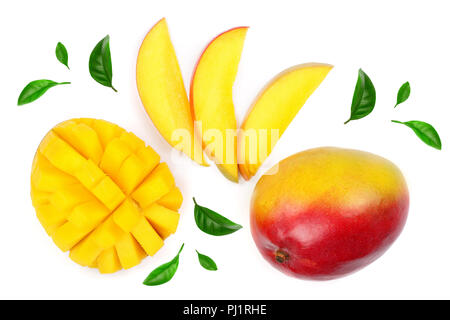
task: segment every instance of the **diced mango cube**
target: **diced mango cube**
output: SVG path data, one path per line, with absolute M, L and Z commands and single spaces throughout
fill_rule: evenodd
M 32 203 L 34 207 L 41 205 L 50 203 L 49 202 L 49 198 L 51 197 L 52 193 L 38 190 L 37 188 L 32 185 L 31 188 L 30 194 L 32 199 Z
M 71 211 L 75 206 L 84 202 L 96 200 L 89 191 L 80 184 L 71 185 L 62 187 L 50 195 L 49 199 L 50 203 L 60 210 L 65 211 Z
M 75 121 L 77 123 L 83 123 L 93 128 L 94 124 L 94 123 L 98 121 L 97 119 L 89 118 L 80 118 L 76 119 L 68 120 L 69 121 Z M 103 119 L 102 121 L 104 121 Z
M 119 187 L 112 181 L 110 177 L 106 176 L 90 191 L 110 210 L 114 210 L 125 198 L 125 196 Z
M 167 238 L 171 234 L 175 233 L 178 225 L 179 219 L 179 213 L 175 211 L 169 209 L 157 204 L 153 204 L 142 212 L 148 220 L 149 220 L 151 224 L 156 230 L 163 238 Z
M 87 159 L 91 159 L 94 163 L 98 164 L 100 160 L 103 153 L 103 148 L 100 141 L 96 131 L 94 130 L 86 124 L 82 123 L 78 123 L 74 121 L 66 121 L 54 127 L 54 131 L 63 139 Z
M 35 164 L 33 164 L 33 168 L 31 178 L 31 184 L 37 189 L 41 191 L 52 192 L 64 186 L 73 184 L 77 183 L 77 180 L 71 176 L 56 168 L 41 154 L 38 152 L 35 157 L 34 163 L 39 164 L 39 168 L 35 168 Z
M 48 235 L 52 235 L 56 229 L 66 222 L 67 213 L 59 210 L 49 203 L 45 205 L 39 205 L 35 207 L 37 216 L 40 222 L 46 231 Z
M 132 151 L 126 144 L 126 143 L 117 138 L 111 141 L 106 147 L 102 159 L 100 163 L 100 168 L 106 173 L 111 176 L 113 176 L 117 173 L 125 159 L 129 157 L 132 153 Z
M 140 262 L 146 255 L 144 251 L 137 241 L 134 238 L 131 234 L 125 233 L 123 237 L 116 243 L 115 247 L 121 264 L 124 269 L 128 269 L 140 263 Z
M 81 228 L 87 228 L 91 230 L 101 223 L 109 214 L 109 210 L 103 205 L 97 201 L 89 201 L 78 205 L 74 208 L 68 217 L 68 221 Z
M 90 268 L 98 268 L 97 264 L 97 260 L 96 260 L 90 264 L 89 267 Z
M 146 208 L 147 207 L 161 198 L 171 190 L 174 185 L 174 179 L 166 163 L 161 163 L 152 172 L 140 186 L 132 193 L 132 197 L 139 203 L 142 208 Z
M 135 152 L 140 148 L 144 148 L 145 146 L 145 142 L 138 138 L 137 136 L 130 132 L 128 132 L 124 131 L 120 136 L 120 140 L 127 144 L 128 147 L 134 152 Z
M 52 237 L 55 244 L 64 252 L 69 250 L 88 234 L 92 229 L 88 227 L 80 227 L 69 221 L 58 228 L 52 233 Z
M 74 175 L 79 181 L 79 182 L 89 190 L 90 190 L 102 180 L 106 176 L 103 172 L 93 161 L 89 159 L 79 168 L 75 171 Z
M 140 210 L 136 203 L 130 199 L 126 199 L 114 212 L 112 216 L 115 223 L 125 232 L 130 232 L 139 221 L 141 216 Z
M 91 127 L 96 131 L 104 150 L 104 148 L 109 144 L 110 140 L 111 141 L 115 138 L 120 136 L 124 130 L 115 124 L 109 122 L 104 120 L 96 120 L 92 122 Z
M 52 165 L 61 170 L 67 173 L 72 175 L 77 169 L 83 165 L 86 159 L 81 155 L 66 142 L 59 137 L 53 132 L 51 130 L 46 136 L 41 143 L 39 149 L 42 154 L 47 158 Z
M 152 256 L 163 246 L 164 242 L 158 234 L 150 224 L 144 216 L 142 216 L 139 221 L 137 225 L 132 229 L 132 234 L 147 254 L 148 255 Z
M 145 165 L 146 167 L 146 171 L 149 172 L 153 170 L 158 164 L 160 161 L 160 156 L 149 146 L 145 146 L 147 147 L 141 148 L 136 152 L 136 154 L 142 161 Z
M 183 199 L 181 192 L 175 185 L 169 192 L 157 201 L 157 203 L 163 206 L 176 211 L 177 210 L 179 209 L 182 203 Z
M 69 257 L 75 262 L 83 266 L 91 266 L 95 265 L 97 257 L 99 256 L 103 249 L 99 246 L 97 244 L 93 239 L 92 235 L 90 235 L 74 246 L 70 252 Z
M 98 256 L 96 261 L 97 263 L 97 267 L 102 274 L 111 273 L 113 273 L 121 269 L 122 269 L 117 253 L 116 249 L 113 247 L 110 248 L 105 250 Z
M 118 173 L 116 177 L 117 182 L 127 195 L 132 192 L 143 180 L 147 175 L 149 171 L 145 166 L 145 165 L 136 155 L 132 154 L 131 156 L 126 159 L 120 168 Z
M 124 233 L 114 222 L 112 217 L 109 218 L 94 230 L 92 234 L 93 241 L 100 247 L 104 249 L 111 247 L 122 237 Z

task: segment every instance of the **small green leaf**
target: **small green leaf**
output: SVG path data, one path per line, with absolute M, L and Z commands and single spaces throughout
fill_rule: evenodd
M 144 281 L 143 284 L 149 286 L 154 286 L 163 284 L 171 280 L 175 274 L 178 268 L 179 262 L 179 256 L 181 252 L 184 247 L 184 242 L 177 255 L 170 261 L 158 267 L 151 272 Z
M 25 87 L 20 94 L 18 100 L 18 105 L 20 106 L 25 104 L 30 103 L 36 100 L 40 97 L 49 89 L 55 86 L 67 84 L 70 84 L 70 82 L 63 82 L 59 83 L 54 81 L 45 79 L 36 80 L 29 83 Z
M 109 39 L 109 34 L 97 44 L 91 53 L 89 61 L 89 70 L 91 75 L 94 80 L 103 85 L 112 88 L 116 92 L 118 91 L 113 87 L 112 82 L 112 66 L 110 50 Z
M 367 75 L 362 69 L 359 69 L 358 75 L 358 79 L 356 84 L 351 107 L 351 113 L 350 118 L 343 124 L 347 124 L 349 121 L 363 118 L 372 112 L 374 108 L 376 101 L 376 92 L 373 83 Z
M 69 66 L 68 65 L 68 53 L 66 47 L 60 42 L 58 42 L 55 50 L 55 54 L 57 59 L 70 70 Z
M 201 266 L 207 270 L 214 271 L 218 270 L 216 263 L 215 264 L 214 260 L 207 256 L 200 253 L 196 250 L 196 251 L 198 255 L 198 259 Z
M 400 88 L 397 95 L 397 102 L 394 108 L 398 106 L 400 104 L 404 102 L 409 98 L 410 94 L 410 86 L 409 82 L 405 82 Z
M 195 198 L 193 198 L 195 205 L 194 211 L 195 221 L 199 229 L 208 234 L 216 236 L 220 236 L 230 234 L 242 228 L 242 226 L 233 222 L 219 214 L 205 207 L 199 206 L 196 202 Z
M 419 121 L 411 121 L 403 122 L 395 120 L 391 120 L 392 122 L 402 124 L 412 129 L 417 136 L 425 143 L 430 146 L 439 150 L 441 150 L 442 146 L 441 141 L 439 135 L 432 125 L 425 122 Z

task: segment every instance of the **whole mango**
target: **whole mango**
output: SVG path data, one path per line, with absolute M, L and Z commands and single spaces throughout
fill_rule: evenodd
M 300 152 L 283 160 L 260 179 L 255 187 L 251 203 L 251 228 L 254 241 L 265 259 L 278 269 L 288 274 L 299 278 L 321 280 L 333 279 L 353 272 L 366 266 L 382 255 L 398 237 L 406 222 L 409 205 L 409 194 L 405 180 L 400 170 L 391 162 L 379 156 L 361 151 L 327 147 L 323 147 Z
M 57 125 L 45 136 L 38 148 L 32 165 L 31 182 L 31 198 L 38 218 L 48 234 L 62 251 L 70 251 L 69 257 L 80 265 L 98 268 L 101 273 L 110 273 L 135 266 L 147 255 L 154 255 L 163 245 L 163 240 L 176 231 L 179 219 L 178 210 L 182 202 L 182 196 L 167 165 L 160 162 L 160 157 L 154 150 L 133 134 L 107 121 L 92 119 L 73 119 Z

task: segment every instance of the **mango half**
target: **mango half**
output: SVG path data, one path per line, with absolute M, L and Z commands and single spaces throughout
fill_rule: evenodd
M 179 219 L 178 210 L 182 202 L 182 196 L 166 163 L 160 163 L 160 157 L 154 150 L 133 134 L 112 123 L 103 120 L 89 119 L 73 119 L 60 123 L 48 132 L 40 144 L 33 160 L 31 179 L 31 197 L 38 219 L 48 234 L 62 251 L 70 251 L 69 257 L 80 265 L 98 268 L 101 273 L 113 273 L 123 268 L 127 269 L 139 264 L 144 257 L 154 255 L 163 245 L 164 239 L 176 231 Z

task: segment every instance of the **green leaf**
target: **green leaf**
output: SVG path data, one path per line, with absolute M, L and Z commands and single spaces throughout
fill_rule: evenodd
M 194 211 L 195 221 L 199 229 L 208 234 L 216 236 L 220 236 L 230 234 L 242 228 L 242 226 L 233 222 L 219 214 L 205 207 L 199 206 L 196 202 L 195 198 L 193 198 L 195 205 Z
M 184 243 L 183 243 L 177 255 L 170 261 L 158 267 L 151 272 L 144 281 L 143 284 L 149 286 L 154 286 L 163 284 L 171 280 L 175 274 L 178 268 L 179 262 L 179 256 L 184 247 Z
M 404 102 L 409 98 L 410 94 L 410 86 L 409 82 L 405 82 L 400 88 L 397 95 L 397 102 L 394 108 L 398 106 L 400 104 Z
M 57 59 L 70 70 L 69 66 L 68 65 L 68 53 L 66 47 L 60 42 L 58 42 L 55 50 L 55 54 Z
M 89 70 L 91 75 L 94 80 L 103 85 L 112 88 L 116 92 L 118 91 L 113 87 L 112 82 L 112 67 L 110 50 L 109 41 L 109 34 L 97 44 L 91 53 L 89 61 Z
M 350 118 L 343 124 L 347 124 L 349 121 L 363 118 L 372 112 L 375 106 L 376 100 L 376 92 L 373 83 L 367 75 L 362 69 L 359 69 L 358 75 L 358 79 L 356 84 L 351 107 L 351 113 Z
M 49 89 L 55 86 L 67 84 L 70 84 L 70 82 L 63 82 L 59 83 L 54 81 L 45 79 L 37 80 L 31 82 L 27 84 L 20 94 L 18 100 L 18 104 L 19 106 L 30 103 L 36 100 L 40 97 Z
M 207 256 L 200 253 L 196 250 L 196 251 L 198 255 L 198 259 L 201 266 L 207 270 L 214 271 L 218 270 L 216 263 L 215 264 L 214 260 Z
M 439 135 L 432 125 L 425 122 L 419 121 L 411 121 L 403 122 L 395 120 L 392 120 L 392 122 L 402 124 L 412 129 L 417 136 L 425 143 L 430 146 L 439 150 L 441 150 L 442 146 L 441 141 Z

